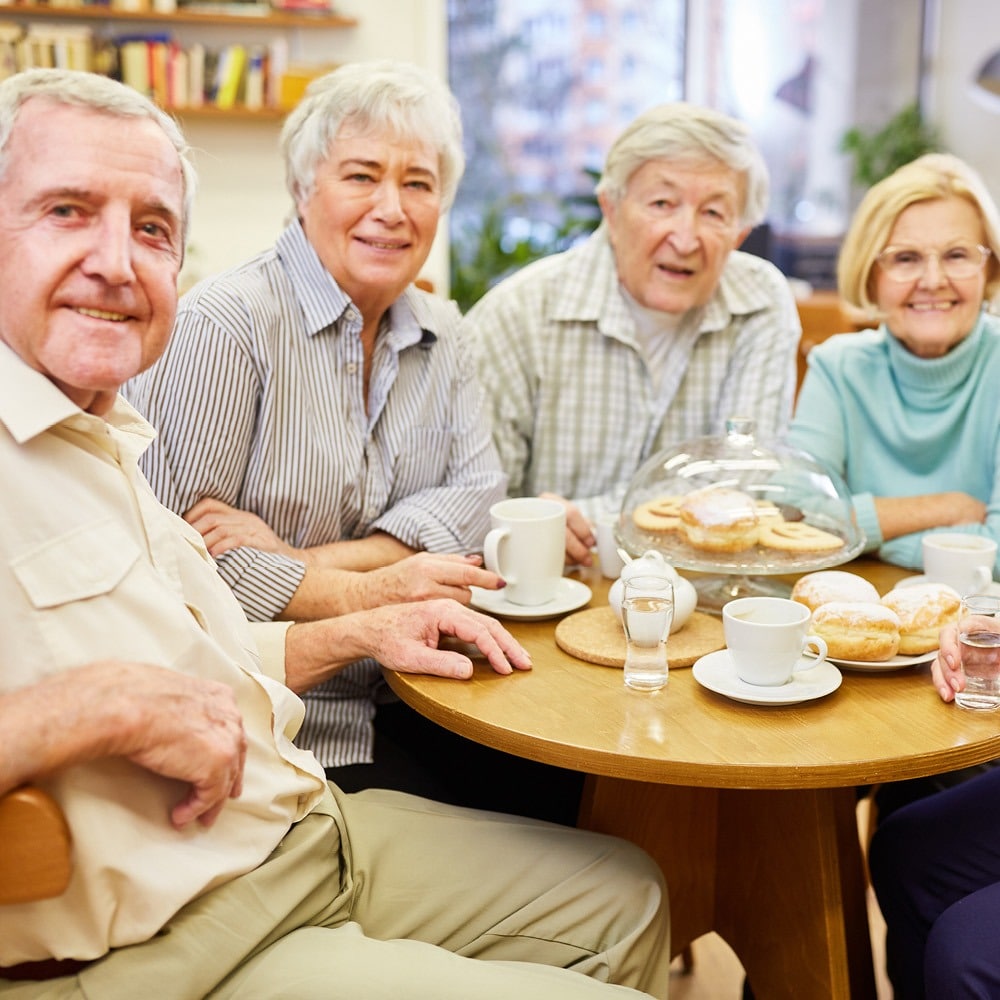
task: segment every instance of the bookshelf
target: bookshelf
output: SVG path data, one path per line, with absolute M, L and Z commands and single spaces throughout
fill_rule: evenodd
M 266 13 L 254 13 L 226 13 L 222 8 L 248 6 L 237 2 L 219 2 L 209 11 L 179 7 L 175 12 L 157 12 L 153 10 L 133 11 L 97 4 L 74 6 L 55 6 L 33 3 L 0 4 L 0 19 L 11 17 L 57 20 L 108 21 L 216 25 L 255 27 L 316 27 L 330 29 L 355 27 L 359 21 L 355 18 L 333 13 L 286 11 L 274 9 Z
M 0 77 L 29 66 L 56 65 L 110 74 L 147 94 L 180 118 L 274 120 L 283 117 L 298 99 L 310 79 L 336 64 L 307 65 L 296 61 L 293 43 L 299 33 L 349 29 L 359 24 L 356 18 L 326 11 L 272 9 L 260 3 L 220 2 L 178 6 L 174 11 L 125 10 L 103 4 L 62 6 L 34 3 L 3 4 L 0 0 Z M 206 30 L 213 34 L 214 42 L 203 44 Z

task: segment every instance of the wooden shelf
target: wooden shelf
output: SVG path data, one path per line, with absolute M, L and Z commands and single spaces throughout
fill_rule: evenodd
M 9 16 L 26 16 L 40 19 L 117 21 L 239 26 L 251 28 L 284 27 L 314 27 L 329 29 L 355 27 L 358 22 L 356 18 L 335 14 L 283 11 L 276 10 L 266 15 L 246 15 L 179 10 L 169 13 L 158 13 L 153 11 L 133 12 L 98 6 L 58 7 L 34 4 L 14 4 L 0 7 L 0 20 Z
M 6 6 L 0 1 L 0 20 L 13 18 L 29 20 L 100 22 L 104 25 L 137 24 L 222 26 L 240 35 L 262 29 L 276 30 L 310 28 L 322 30 L 337 30 L 357 26 L 357 18 L 336 14 L 305 11 L 288 11 L 274 10 L 264 14 L 231 14 L 223 12 L 196 11 L 179 8 L 176 12 L 126 11 L 95 5 L 71 7 L 53 6 L 31 2 L 15 3 Z M 252 110 L 241 106 L 222 108 L 207 104 L 202 106 L 164 107 L 167 112 L 181 119 L 196 120 L 200 119 L 256 121 L 274 121 L 282 119 L 290 109 L 286 107 L 264 107 Z
M 213 119 L 259 121 L 281 121 L 289 114 L 290 108 L 264 107 L 257 109 L 250 109 L 237 105 L 231 108 L 221 108 L 207 104 L 202 106 L 196 106 L 163 108 L 170 115 L 181 120 L 198 120 Z

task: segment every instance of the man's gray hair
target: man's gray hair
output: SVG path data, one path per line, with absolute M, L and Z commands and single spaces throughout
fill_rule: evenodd
M 624 197 L 628 182 L 635 171 L 651 160 L 672 160 L 685 163 L 719 162 L 745 177 L 745 197 L 740 220 L 742 225 L 755 226 L 764 220 L 769 194 L 769 175 L 762 156 L 745 124 L 712 109 L 684 102 L 672 102 L 656 106 L 637 117 L 616 139 L 609 152 L 603 174 L 595 190 L 618 202 Z
M 159 126 L 178 153 L 183 177 L 183 211 L 182 226 L 185 242 L 197 186 L 197 175 L 189 156 L 189 147 L 177 122 L 146 97 L 128 86 L 98 74 L 81 71 L 56 69 L 31 69 L 12 75 L 0 83 L 0 177 L 8 166 L 8 144 L 22 106 L 32 98 L 42 98 L 62 104 L 90 109 L 105 114 L 126 118 L 147 118 Z
M 316 170 L 329 156 L 331 144 L 345 124 L 367 132 L 385 132 L 397 138 L 431 145 L 438 153 L 443 212 L 451 206 L 465 165 L 459 104 L 443 80 L 414 65 L 388 60 L 348 63 L 310 83 L 303 98 L 286 120 L 281 133 L 281 147 L 285 163 L 286 185 L 296 206 L 313 193 Z

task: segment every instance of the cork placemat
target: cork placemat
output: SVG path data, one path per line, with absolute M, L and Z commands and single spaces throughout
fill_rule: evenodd
M 624 666 L 625 652 L 625 636 L 611 607 L 606 605 L 580 611 L 563 618 L 556 626 L 555 639 L 558 646 L 571 655 L 591 663 L 620 668 Z M 702 656 L 725 647 L 722 622 L 718 617 L 695 611 L 682 628 L 670 636 L 666 644 L 669 667 L 690 667 Z

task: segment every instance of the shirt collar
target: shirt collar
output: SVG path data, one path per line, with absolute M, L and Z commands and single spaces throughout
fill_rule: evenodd
M 74 403 L 45 375 L 29 366 L 6 343 L 0 342 L 0 422 L 18 444 L 23 444 L 59 424 L 64 423 L 84 433 L 105 433 L 108 425 L 133 433 L 137 433 L 149 441 L 156 434 L 146 420 L 119 395 L 109 412 L 102 417 L 84 412 Z
M 568 253 L 573 253 L 580 268 L 579 279 L 564 284 L 554 304 L 553 319 L 565 321 L 596 322 L 602 334 L 630 338 L 633 330 L 633 319 L 619 288 L 617 270 L 606 224 L 602 222 L 596 231 L 581 245 Z M 737 279 L 737 272 L 746 269 L 745 259 L 750 256 L 733 250 L 721 275 L 718 287 L 708 303 L 699 310 L 693 310 L 678 324 L 686 328 L 695 319 L 700 333 L 723 329 L 730 325 L 733 316 L 750 314 L 767 308 L 771 305 L 765 283 Z
M 333 327 L 353 306 L 352 301 L 326 269 L 316 251 L 307 238 L 299 221 L 295 220 L 286 227 L 276 243 L 277 254 L 288 276 L 303 313 L 307 335 L 312 336 Z M 409 287 L 390 308 L 389 328 L 392 335 L 392 345 L 398 349 L 415 344 L 428 347 L 436 341 L 439 323 L 432 310 L 425 305 L 418 290 Z

